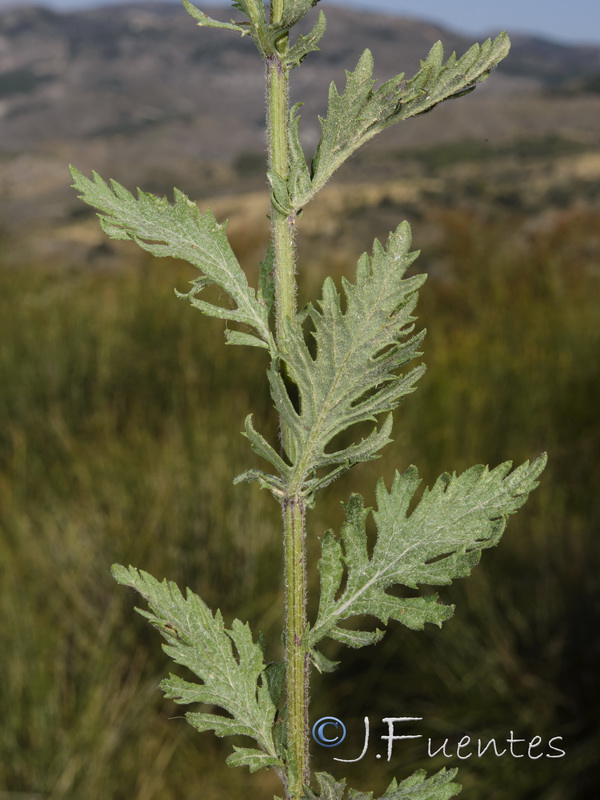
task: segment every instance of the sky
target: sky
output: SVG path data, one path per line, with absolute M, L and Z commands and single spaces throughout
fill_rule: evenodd
M 374 0 L 331 0 L 339 5 L 367 10 L 398 13 L 438 22 L 457 31 L 468 34 L 486 34 L 505 29 L 512 33 L 529 33 L 564 43 L 600 45 L 600 2 L 596 0 L 570 0 L 566 2 L 549 2 L 545 0 L 498 0 L 491 2 L 483 0 Z M 22 0 L 0 0 L 0 8 L 18 5 L 41 5 L 56 9 L 74 9 L 106 4 L 108 0 L 33 0 L 29 2 Z M 226 0 L 196 0 L 196 5 L 207 7 L 216 3 L 230 5 Z M 322 0 L 322 7 L 325 11 L 330 0 Z

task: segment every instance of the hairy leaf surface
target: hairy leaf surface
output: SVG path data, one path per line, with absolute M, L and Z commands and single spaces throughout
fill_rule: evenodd
M 71 167 L 75 188 L 81 192 L 81 199 L 98 210 L 101 227 L 113 239 L 134 241 L 142 248 L 159 257 L 173 257 L 188 261 L 204 273 L 201 277 L 192 282 L 193 288 L 189 293 L 181 296 L 189 298 L 192 304 L 206 314 L 246 325 L 253 329 L 253 333 L 227 332 L 229 342 L 249 344 L 275 350 L 268 322 L 268 302 L 257 299 L 255 290 L 251 288 L 226 236 L 224 224 L 218 224 L 211 211 L 201 214 L 196 205 L 179 190 L 174 190 L 175 203 L 171 205 L 167 200 L 139 190 L 138 198 L 114 180 L 108 184 L 94 171 L 92 181 Z M 236 307 L 228 309 L 200 299 L 198 295 L 207 285 L 215 285 L 229 295 Z
M 273 739 L 272 730 L 276 713 L 273 685 L 269 678 L 260 645 L 254 642 L 248 625 L 235 619 L 230 630 L 226 629 L 219 610 L 213 615 L 201 598 L 188 589 L 185 598 L 174 582 L 158 581 L 142 570 L 113 565 L 112 572 L 117 581 L 138 591 L 148 602 L 150 611 L 135 609 L 158 629 L 167 642 L 162 648 L 177 663 L 190 669 L 203 683 L 197 684 L 172 675 L 160 684 L 166 696 L 181 704 L 200 703 L 218 706 L 231 716 L 192 712 L 186 714 L 187 720 L 200 731 L 213 730 L 217 736 L 241 734 L 254 738 L 261 749 L 236 748 L 227 761 L 232 765 L 247 765 L 252 771 L 264 766 L 282 767 Z
M 281 357 L 286 365 L 289 378 L 297 385 L 300 398 L 300 410 L 296 412 L 280 372 L 273 368 L 269 372 L 272 395 L 277 409 L 285 421 L 291 436 L 287 455 L 292 465 L 292 481 L 311 492 L 333 475 L 330 470 L 325 477 L 307 482 L 309 474 L 318 469 L 333 467 L 335 472 L 361 461 L 372 459 L 389 440 L 391 421 L 389 416 L 362 441 L 334 451 L 326 449 L 334 437 L 356 423 L 377 420 L 377 416 L 396 408 L 402 396 L 412 391 L 425 367 L 418 367 L 399 377 L 396 371 L 417 355 L 423 335 L 407 338 L 413 329 L 411 316 L 424 275 L 405 279 L 404 274 L 418 254 L 409 252 L 411 238 L 409 225 L 403 222 L 389 238 L 386 249 L 375 240 L 372 257 L 364 254 L 358 262 L 355 285 L 342 278 L 347 308 L 342 309 L 340 296 L 332 280 L 326 279 L 318 309 L 310 304 L 307 314 L 313 324 L 316 355 L 311 354 L 300 325 L 289 325 Z
M 321 577 L 321 595 L 318 617 L 308 637 L 311 647 L 326 635 L 356 648 L 375 641 L 382 635 L 380 631 L 370 632 L 350 630 L 338 626 L 341 621 L 357 615 L 372 615 L 385 624 L 391 619 L 398 620 L 410 628 L 421 629 L 427 621 L 439 625 L 453 614 L 453 607 L 438 603 L 436 595 L 408 598 L 394 597 L 385 591 L 396 584 L 415 589 L 420 585 L 442 585 L 469 574 L 480 558 L 482 550 L 496 545 L 505 528 L 508 515 L 513 513 L 526 501 L 546 463 L 546 458 L 543 454 L 532 462 L 527 462 L 511 472 L 511 462 L 506 462 L 491 470 L 481 465 L 472 467 L 460 475 L 443 474 L 431 489 L 426 489 L 414 509 L 410 509 L 420 482 L 416 467 L 411 467 L 402 474 L 396 472 L 390 491 L 381 479 L 376 488 L 377 508 L 373 515 L 378 534 L 371 555 L 368 550 L 366 524 L 371 509 L 365 508 L 362 497 L 356 494 L 344 505 L 347 521 L 341 529 L 341 542 L 329 531 L 322 540 L 322 556 L 319 566 Z M 347 576 L 344 589 L 340 592 L 345 571 Z
M 394 778 L 385 792 L 378 800 L 448 800 L 458 794 L 461 790 L 460 784 L 452 782 L 458 770 L 454 769 L 447 771 L 443 769 L 428 778 L 423 770 L 418 771 L 408 778 L 398 783 Z M 373 800 L 373 792 L 362 792 L 351 789 L 346 790 L 346 779 L 339 781 L 327 773 L 316 773 L 316 777 L 320 792 L 316 793 L 309 788 L 305 786 L 304 800 Z
M 312 165 L 312 177 L 310 189 L 296 192 L 291 199 L 292 208 L 302 208 L 325 184 L 331 176 L 355 151 L 381 131 L 401 120 L 429 111 L 437 104 L 470 91 L 477 83 L 486 79 L 493 68 L 507 55 L 510 45 L 508 36 L 502 32 L 493 42 L 489 38 L 481 45 L 475 44 L 458 60 L 454 52 L 444 65 L 443 60 L 443 48 L 441 42 L 435 44 L 417 74 L 411 80 L 404 80 L 404 72 L 389 80 L 374 91 L 373 58 L 369 49 L 364 51 L 354 72 L 347 72 L 346 91 L 340 95 L 334 83 L 330 85 L 327 117 L 321 120 L 322 133 Z

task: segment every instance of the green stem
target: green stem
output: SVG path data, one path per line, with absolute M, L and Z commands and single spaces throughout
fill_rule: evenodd
M 308 659 L 304 643 L 306 624 L 305 504 L 302 498 L 290 493 L 282 499 L 285 555 L 285 620 L 288 754 L 287 775 L 287 800 L 302 800 L 304 784 L 310 781 L 308 754 Z M 285 182 L 289 174 L 288 128 L 289 116 L 288 68 L 280 57 L 286 53 L 289 38 L 285 35 L 277 44 L 277 52 L 267 58 L 267 118 L 269 145 L 269 169 Z M 276 334 L 279 353 L 286 353 L 285 331 L 286 321 L 295 321 L 296 310 L 295 249 L 293 217 L 282 213 L 272 204 L 271 215 L 276 301 Z M 271 24 L 281 21 L 283 10 L 283 0 L 271 0 Z M 289 434 L 282 419 L 281 431 L 284 447 L 288 452 Z
M 285 537 L 286 613 L 286 656 L 288 751 L 288 800 L 300 800 L 303 795 L 302 785 L 310 781 L 308 745 L 308 657 L 304 644 L 304 635 L 306 627 L 306 586 L 305 531 L 304 527 L 305 509 L 303 498 L 287 498 L 282 505 Z
M 285 349 L 285 319 L 294 319 L 296 310 L 294 219 L 282 213 L 272 204 L 271 211 L 271 222 L 275 261 L 276 321 L 276 333 L 280 351 Z M 288 71 L 277 54 L 267 58 L 267 90 L 269 153 L 269 171 L 276 174 L 284 181 L 288 179 L 289 172 L 288 136 L 289 116 L 288 85 Z

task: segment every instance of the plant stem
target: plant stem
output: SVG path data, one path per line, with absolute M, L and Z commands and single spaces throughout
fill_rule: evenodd
M 308 660 L 304 644 L 304 636 L 306 625 L 306 576 L 304 519 L 305 515 L 304 499 L 300 498 L 287 498 L 283 504 L 283 515 L 285 538 L 286 610 L 286 661 L 288 732 L 288 800 L 300 800 L 303 794 L 302 784 L 309 782 L 308 739 Z
M 285 350 L 285 319 L 294 319 L 296 308 L 295 264 L 295 252 L 293 219 L 288 217 L 272 205 L 271 212 L 272 238 L 275 257 L 276 327 L 277 338 L 280 350 Z M 287 69 L 277 55 L 272 55 L 267 60 L 267 93 L 268 115 L 269 157 L 269 169 L 285 181 L 289 173 L 288 140 L 289 111 L 288 102 L 288 78 Z
M 302 498 L 291 492 L 282 499 L 285 557 L 285 619 L 288 759 L 287 792 L 288 800 L 302 800 L 303 784 L 309 782 L 308 747 L 308 662 L 304 641 L 306 618 L 305 504 Z M 288 68 L 280 57 L 288 48 L 288 37 L 284 36 L 278 43 L 277 52 L 267 58 L 267 118 L 269 149 L 269 169 L 285 181 L 289 173 L 288 128 L 289 123 Z M 288 217 L 272 205 L 271 214 L 275 280 L 276 335 L 279 352 L 285 353 L 285 321 L 295 319 L 296 309 L 295 248 L 293 218 Z M 283 0 L 271 0 L 271 23 L 280 22 L 283 11 Z M 289 434 L 282 419 L 281 432 L 284 448 L 287 449 Z

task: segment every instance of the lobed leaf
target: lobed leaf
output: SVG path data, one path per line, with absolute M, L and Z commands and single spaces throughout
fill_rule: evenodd
M 436 105 L 446 100 L 457 97 L 475 88 L 476 84 L 486 79 L 491 71 L 508 53 L 510 42 L 506 33 L 502 33 L 492 42 L 489 38 L 481 45 L 475 44 L 458 60 L 454 52 L 444 65 L 443 60 L 443 49 L 441 41 L 434 45 L 419 71 L 411 80 L 405 80 L 403 72 L 374 90 L 373 57 L 368 49 L 364 51 L 354 72 L 347 72 L 346 91 L 340 95 L 334 83 L 330 85 L 327 116 L 321 120 L 322 134 L 312 163 L 311 186 L 303 191 L 296 189 L 291 199 L 293 209 L 301 208 L 322 188 L 332 175 L 355 151 L 381 131 L 401 120 L 429 111 Z
M 285 62 L 289 68 L 293 68 L 299 66 L 307 55 L 311 52 L 319 50 L 318 44 L 324 35 L 326 30 L 326 18 L 322 11 L 320 11 L 316 22 L 309 34 L 305 35 L 300 35 L 297 40 L 288 50 L 285 55 Z M 317 0 L 312 5 L 316 4 Z
M 138 591 L 148 602 L 150 611 L 135 609 L 158 629 L 167 642 L 162 648 L 175 662 L 187 668 L 203 682 L 194 683 L 173 675 L 160 683 L 165 695 L 180 704 L 201 703 L 218 706 L 230 716 L 207 713 L 187 712 L 186 719 L 200 731 L 213 730 L 217 736 L 240 734 L 255 738 L 260 750 L 238 748 L 228 761 L 232 764 L 245 764 L 253 771 L 263 766 L 283 767 L 275 746 L 272 730 L 276 715 L 276 707 L 272 696 L 278 689 L 264 662 L 261 646 L 254 642 L 249 627 L 236 619 L 229 630 L 225 628 L 219 610 L 213 615 L 201 598 L 188 589 L 185 598 L 173 582 L 158 581 L 147 573 L 133 568 L 114 565 L 112 571 L 117 581 Z
M 332 280 L 326 279 L 318 309 L 310 304 L 307 312 L 314 328 L 312 335 L 316 344 L 316 354 L 312 356 L 300 324 L 288 326 L 281 357 L 288 376 L 298 387 L 300 410 L 296 409 L 289 395 L 280 370 L 274 365 L 268 372 L 273 400 L 289 431 L 287 455 L 292 466 L 290 478 L 294 490 L 300 490 L 309 495 L 352 464 L 377 457 L 378 451 L 390 440 L 391 416 L 387 415 L 381 424 L 377 424 L 377 416 L 396 408 L 402 396 L 413 390 L 416 381 L 425 370 L 420 366 L 401 376 L 396 371 L 417 355 L 423 334 L 407 338 L 413 329 L 411 314 L 416 302 L 417 290 L 426 278 L 421 276 L 405 279 L 403 274 L 418 254 L 409 252 L 411 238 L 409 224 L 403 223 L 390 236 L 386 249 L 376 240 L 371 258 L 365 253 L 358 262 L 355 285 L 343 279 L 346 309 L 342 310 L 340 297 Z M 361 441 L 334 451 L 326 450 L 333 438 L 358 422 L 375 421 L 375 429 Z M 315 471 L 324 468 L 328 470 L 323 477 L 315 477 Z
M 75 188 L 81 192 L 80 198 L 99 211 L 100 224 L 106 233 L 113 239 L 134 241 L 142 248 L 159 257 L 173 257 L 188 261 L 204 273 L 201 277 L 192 282 L 193 288 L 189 293 L 178 296 L 188 298 L 193 305 L 209 315 L 249 326 L 253 333 L 228 332 L 227 339 L 229 343 L 254 345 L 276 351 L 269 327 L 269 313 L 268 300 L 256 297 L 227 239 L 224 224 L 219 224 L 210 210 L 203 215 L 187 196 L 178 190 L 174 190 L 174 205 L 165 199 L 138 190 L 138 198 L 114 180 L 108 185 L 95 171 L 91 180 L 72 167 Z M 225 308 L 197 297 L 210 284 L 216 285 L 231 298 L 236 308 Z
M 385 792 L 378 800 L 448 800 L 456 795 L 461 791 L 461 786 L 453 781 L 457 773 L 456 769 L 449 770 L 443 769 L 428 778 L 424 770 L 420 770 L 399 783 L 394 778 Z M 304 788 L 304 800 L 373 800 L 373 792 L 360 792 L 350 788 L 346 794 L 346 783 L 345 779 L 338 781 L 332 776 L 326 773 L 316 773 L 316 777 L 319 788 L 319 794 L 315 793 L 308 787 Z
M 400 585 L 414 589 L 421 585 L 441 585 L 451 583 L 453 579 L 467 576 L 479 561 L 482 551 L 497 544 L 505 528 L 508 516 L 519 508 L 538 484 L 537 479 L 547 463 L 544 454 L 532 462 L 527 462 L 511 472 L 511 462 L 506 462 L 491 470 L 483 466 L 474 466 L 460 475 L 442 475 L 431 489 L 426 489 L 414 509 L 410 509 L 420 482 L 416 467 L 411 467 L 402 474 L 396 472 L 389 492 L 381 479 L 376 488 L 377 509 L 373 514 L 377 532 L 372 554 L 368 552 L 366 525 L 371 509 L 365 508 L 361 495 L 354 494 L 344 506 L 347 520 L 341 531 L 341 542 L 329 531 L 322 540 L 322 557 L 319 563 L 321 579 L 321 597 L 317 619 L 309 635 L 310 647 L 327 636 L 357 648 L 377 640 L 382 633 L 349 630 L 339 627 L 339 622 L 358 615 L 372 615 L 385 624 L 392 618 L 412 629 L 421 629 L 427 622 L 439 625 L 453 614 L 453 607 L 438 603 L 436 594 L 423 597 L 395 597 L 385 591 L 392 586 Z M 340 592 L 345 572 L 347 581 Z

